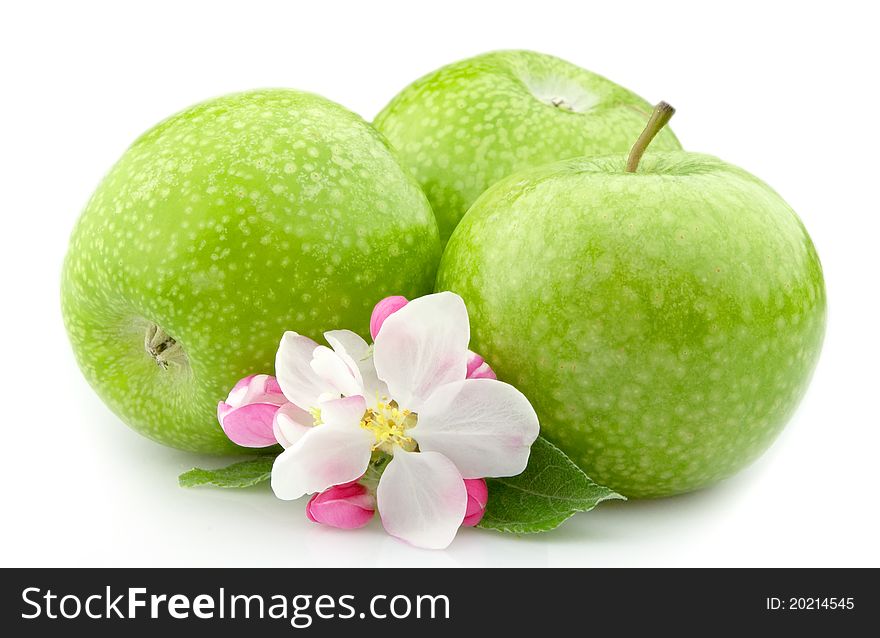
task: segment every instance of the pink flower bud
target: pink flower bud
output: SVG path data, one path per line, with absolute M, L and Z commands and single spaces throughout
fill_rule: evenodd
M 462 525 L 471 527 L 477 525 L 483 516 L 488 499 L 488 490 L 487 485 L 484 479 L 480 478 L 478 479 L 464 479 L 467 495 L 467 504 L 465 516 Z
M 219 402 L 217 413 L 221 427 L 232 442 L 244 447 L 259 448 L 273 445 L 277 442 L 273 430 L 273 419 L 280 406 L 287 402 L 275 378 L 269 375 L 259 374 L 243 378 L 232 388 L 226 400 Z
M 365 487 L 356 481 L 331 487 L 324 491 L 313 495 L 306 507 L 306 515 L 311 521 L 342 529 L 355 529 L 367 525 L 374 515 L 375 507 L 375 499 Z
M 370 334 L 374 340 L 386 318 L 407 304 L 408 300 L 402 296 L 390 296 L 379 301 L 373 309 L 370 321 Z
M 490 366 L 484 360 L 481 356 L 469 350 L 469 356 L 467 364 L 467 371 L 466 378 L 471 379 L 483 378 L 494 379 L 498 379 Z

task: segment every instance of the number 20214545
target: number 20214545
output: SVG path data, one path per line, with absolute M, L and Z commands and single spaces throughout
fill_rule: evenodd
M 771 597 L 766 597 L 766 609 L 771 611 L 780 610 L 801 610 L 805 611 L 816 610 L 853 610 L 855 606 L 853 597 L 791 597 L 787 598 Z

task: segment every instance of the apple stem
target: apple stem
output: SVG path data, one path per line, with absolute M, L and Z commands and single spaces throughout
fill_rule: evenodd
M 675 112 L 674 108 L 666 102 L 662 101 L 656 105 L 650 118 L 646 126 L 632 147 L 629 153 L 626 164 L 626 172 L 635 173 L 637 169 L 639 162 L 650 143 L 660 131 L 669 121 Z
M 155 324 L 151 323 L 147 328 L 144 341 L 145 349 L 153 358 L 160 367 L 167 370 L 171 362 L 178 360 L 182 357 L 183 353 L 182 347 L 174 338 L 169 335 L 160 327 Z

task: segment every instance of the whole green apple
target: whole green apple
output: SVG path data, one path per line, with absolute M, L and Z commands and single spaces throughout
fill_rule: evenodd
M 214 453 L 236 452 L 216 421 L 217 404 L 240 377 L 256 372 L 271 372 L 278 343 L 285 329 L 317 337 L 326 329 L 349 328 L 368 336 L 369 313 L 378 299 L 404 290 L 414 297 L 431 291 L 440 251 L 438 230 L 426 197 L 400 166 L 384 138 L 358 116 L 319 96 L 283 89 L 248 92 L 209 100 L 168 118 L 136 140 L 100 184 L 75 227 L 63 269 L 62 300 L 64 320 L 79 366 L 97 393 L 130 427 L 159 442 L 186 450 Z
M 821 265 L 809 236 L 793 210 L 766 184 L 743 170 L 710 156 L 681 152 L 648 154 L 639 162 L 635 147 L 632 155 L 567 160 L 514 175 L 490 188 L 474 205 L 453 234 L 441 261 L 437 289 L 458 292 L 467 302 L 472 328 L 472 347 L 488 360 L 499 376 L 524 392 L 539 413 L 543 434 L 559 446 L 595 480 L 631 497 L 658 497 L 699 489 L 735 472 L 760 455 L 780 432 L 804 393 L 818 357 L 824 333 L 826 300 Z
M 643 127 L 652 107 L 635 94 L 609 80 L 556 57 L 529 51 L 514 50 L 493 52 L 451 64 L 421 78 L 400 92 L 375 119 L 374 125 L 385 134 L 424 189 L 439 221 L 441 240 L 445 242 L 472 203 L 488 186 L 516 171 L 572 157 L 626 152 Z M 654 143 L 654 150 L 677 150 L 681 147 L 671 131 L 665 129 Z

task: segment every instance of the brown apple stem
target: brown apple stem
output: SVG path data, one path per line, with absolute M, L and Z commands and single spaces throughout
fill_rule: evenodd
M 629 153 L 626 164 L 626 172 L 635 173 L 637 169 L 639 162 L 647 148 L 655 137 L 660 131 L 669 121 L 675 112 L 674 108 L 666 102 L 661 101 L 656 105 L 650 118 L 646 126 L 632 147 Z

